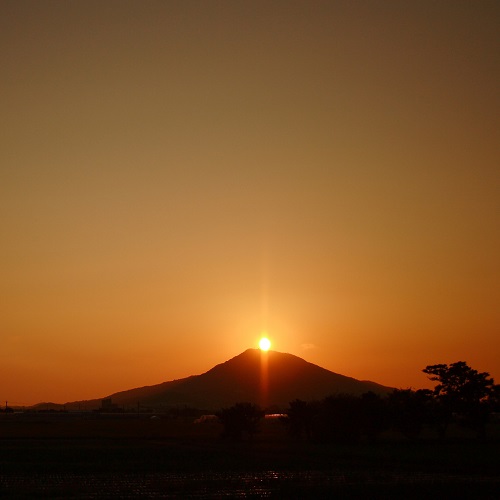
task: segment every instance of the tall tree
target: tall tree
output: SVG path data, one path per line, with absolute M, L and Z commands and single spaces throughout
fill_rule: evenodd
M 470 367 L 463 360 L 450 364 L 440 364 L 428 366 L 422 371 L 428 375 L 430 380 L 438 382 L 434 389 L 433 394 L 435 398 L 449 414 L 459 415 L 467 423 L 477 428 L 480 433 L 484 433 L 484 427 L 489 413 L 492 400 L 498 391 L 498 387 L 488 372 L 480 372 Z

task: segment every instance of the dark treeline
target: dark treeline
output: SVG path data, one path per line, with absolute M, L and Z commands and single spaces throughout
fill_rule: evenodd
M 362 439 L 374 442 L 383 431 L 397 430 L 410 439 L 417 439 L 425 427 L 435 430 L 440 438 L 444 440 L 449 424 L 456 423 L 471 428 L 477 432 L 478 437 L 485 437 L 485 427 L 492 413 L 500 412 L 500 388 L 486 372 L 481 373 L 471 368 L 463 361 L 448 365 L 442 364 L 427 366 L 423 371 L 437 384 L 433 390 L 396 389 L 384 397 L 371 392 L 358 396 L 337 393 L 319 401 L 309 401 L 297 400 L 290 402 L 283 421 L 291 436 L 317 442 L 355 442 Z M 258 430 L 258 424 L 264 413 L 258 406 L 247 403 L 240 403 L 232 407 L 221 410 L 218 415 L 224 427 L 224 436 L 239 440 L 245 433 L 251 438 Z

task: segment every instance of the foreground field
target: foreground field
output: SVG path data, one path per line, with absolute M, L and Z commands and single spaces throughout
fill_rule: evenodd
M 375 498 L 420 498 L 425 495 L 443 498 L 498 498 L 500 487 L 499 441 L 495 439 L 485 441 L 463 438 L 441 443 L 433 438 L 414 443 L 388 436 L 376 444 L 324 445 L 290 440 L 279 422 L 264 422 L 262 432 L 251 442 L 232 443 L 220 439 L 221 427 L 216 423 L 194 425 L 192 421 L 140 418 L 99 418 L 46 416 L 42 418 L 0 418 L 0 497 L 9 498 L 138 498 L 165 498 L 276 497 L 297 498 L 327 496 L 338 498 L 366 497 Z

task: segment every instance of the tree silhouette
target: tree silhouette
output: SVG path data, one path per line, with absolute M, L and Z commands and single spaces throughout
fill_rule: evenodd
M 356 442 L 359 438 L 361 430 L 360 405 L 360 398 L 349 394 L 339 394 L 330 396 L 324 399 L 319 406 L 319 410 L 313 421 L 313 439 L 318 442 Z
M 394 389 L 394 391 L 388 395 L 388 402 L 392 426 L 409 439 L 417 439 L 425 422 L 428 420 L 430 401 L 431 396 L 428 391 L 424 390 L 415 391 L 411 389 Z
M 433 392 L 434 398 L 441 407 L 441 413 L 447 415 L 450 420 L 454 416 L 459 418 L 460 423 L 466 424 L 477 429 L 480 435 L 484 434 L 485 425 L 493 403 L 499 391 L 499 386 L 495 385 L 494 381 L 487 372 L 479 372 L 468 366 L 466 362 L 461 361 L 451 364 L 440 364 L 428 366 L 422 371 L 429 375 L 430 380 L 438 382 Z
M 389 419 L 387 401 L 379 395 L 369 391 L 369 392 L 362 394 L 359 402 L 360 418 L 361 431 L 365 434 L 369 441 L 375 441 L 377 437 L 380 433 L 388 428 L 390 424 Z
M 224 427 L 223 436 L 235 440 L 240 440 L 245 432 L 251 440 L 254 434 L 259 431 L 259 424 L 264 415 L 264 412 L 257 405 L 249 403 L 239 403 L 229 408 L 223 409 L 216 414 L 219 418 Z
M 293 437 L 300 438 L 304 435 L 309 440 L 312 436 L 312 430 L 313 420 L 318 410 L 318 402 L 308 402 L 297 399 L 289 403 L 289 408 L 287 411 L 288 418 L 284 421 L 288 426 L 288 430 Z

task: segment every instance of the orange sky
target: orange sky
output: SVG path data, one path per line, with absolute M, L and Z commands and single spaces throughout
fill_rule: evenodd
M 0 398 L 17 404 L 97 398 L 122 390 L 200 373 L 256 345 L 261 331 L 266 329 L 276 351 L 289 352 L 338 373 L 397 387 L 428 387 L 422 367 L 462 360 L 500 380 L 500 196 L 499 78 L 500 74 L 500 3 L 493 1 L 207 1 L 0 1 L 0 93 L 2 117 L 0 124 Z

